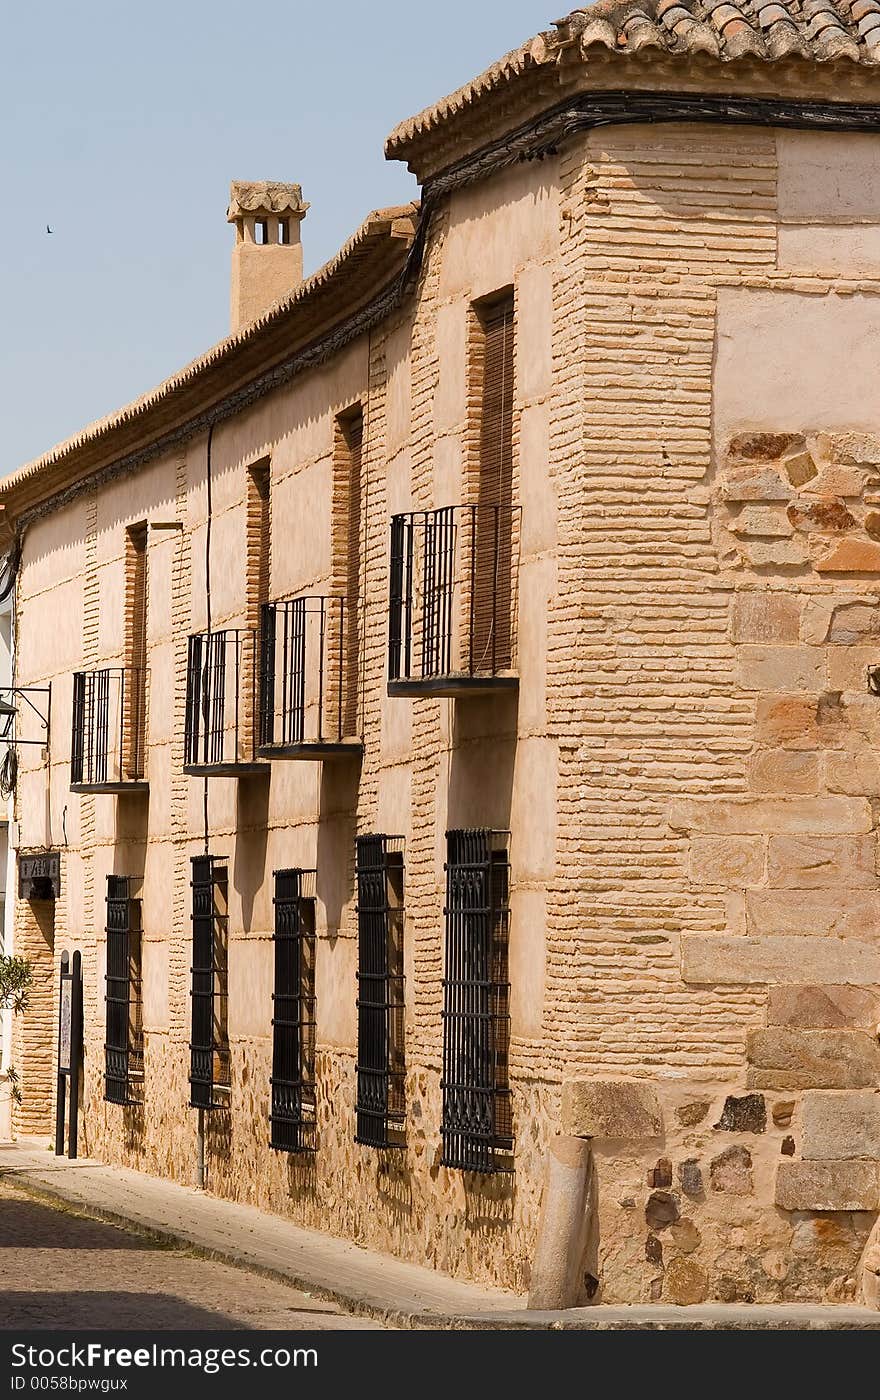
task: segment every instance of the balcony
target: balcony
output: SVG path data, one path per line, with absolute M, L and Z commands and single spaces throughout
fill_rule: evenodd
M 71 755 L 71 790 L 80 793 L 126 794 L 149 791 L 144 777 L 145 719 L 145 670 L 119 667 L 74 673 Z
M 515 690 L 518 686 L 515 654 L 519 524 L 519 508 L 479 504 L 398 515 L 392 518 L 389 625 L 389 696 L 459 697 Z
M 357 618 L 347 607 L 345 597 L 303 596 L 264 605 L 262 612 L 260 681 L 260 719 L 259 756 L 292 760 L 336 760 L 359 754 L 363 746 L 357 731 Z
M 257 635 L 254 629 L 228 628 L 189 636 L 188 652 L 184 748 L 184 772 L 192 776 L 215 777 L 246 777 L 250 775 L 268 775 L 269 767 L 256 758 L 256 723 Z

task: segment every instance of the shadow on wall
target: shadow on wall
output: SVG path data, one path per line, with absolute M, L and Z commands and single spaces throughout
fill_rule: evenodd
M 452 746 L 450 756 L 447 813 L 447 829 L 483 828 L 504 831 L 510 829 L 519 696 L 515 693 L 493 695 L 455 703 Z
M 359 756 L 346 761 L 323 764 L 319 798 L 319 821 L 317 841 L 317 897 L 326 914 L 326 934 L 331 938 L 340 933 L 344 908 L 354 905 L 356 816 L 361 760 Z
M 243 932 L 252 932 L 253 912 L 257 895 L 268 876 L 266 869 L 270 783 L 260 777 L 252 780 L 240 779 L 237 784 L 235 857 L 232 875 L 234 887 L 241 900 Z
M 399 1152 L 380 1149 L 377 1154 L 376 1184 L 379 1200 L 391 1217 L 405 1221 L 412 1216 L 413 1202 L 412 1175 L 405 1160 Z
M 143 1149 L 146 1126 L 146 1114 L 145 1105 L 140 1097 L 136 1101 L 128 1103 L 123 1109 L 123 1128 L 125 1149 L 129 1152 L 138 1152 Z M 141 1083 L 135 1086 L 135 1092 L 142 1094 L 144 1089 Z
M 318 1196 L 317 1177 L 317 1164 L 315 1154 L 311 1153 L 288 1155 L 286 1164 L 288 1197 L 293 1200 L 311 1199 L 316 1201 Z
M 145 844 L 148 838 L 149 826 L 149 793 L 120 793 L 115 803 L 114 823 L 115 841 L 117 846 L 127 843 L 134 844 Z M 131 874 L 135 872 L 128 870 L 123 870 L 118 873 Z M 143 856 L 141 856 L 141 863 L 138 868 L 143 872 Z

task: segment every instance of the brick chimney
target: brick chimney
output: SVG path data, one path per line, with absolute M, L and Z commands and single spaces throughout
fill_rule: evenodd
M 230 202 L 226 219 L 235 226 L 236 234 L 232 257 L 231 295 L 231 332 L 258 318 L 275 302 L 290 292 L 302 282 L 303 264 L 300 227 L 309 205 L 303 202 L 300 185 L 272 182 L 247 182 L 233 181 L 230 188 Z

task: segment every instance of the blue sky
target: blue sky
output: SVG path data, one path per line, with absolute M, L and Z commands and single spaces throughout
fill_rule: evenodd
M 312 207 L 302 229 L 307 273 L 329 258 L 371 208 L 414 198 L 416 183 L 401 164 L 384 162 L 382 141 L 397 122 L 455 88 L 562 13 L 535 0 L 451 0 L 431 8 L 397 0 L 384 3 L 199 0 L 153 0 L 149 3 L 44 0 L 40 5 L 4 5 L 0 74 L 0 171 L 4 193 L 0 235 L 0 433 L 0 475 L 40 453 L 85 424 L 137 396 L 227 333 L 230 232 L 225 213 L 230 178 L 298 180 Z

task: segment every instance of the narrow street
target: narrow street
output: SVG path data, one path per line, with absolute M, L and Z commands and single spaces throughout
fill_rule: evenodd
M 376 1329 L 377 1323 L 345 1314 L 335 1304 L 312 1297 L 292 1287 L 224 1263 L 202 1258 L 191 1252 L 158 1245 L 141 1236 L 32 1199 L 0 1183 L 0 1329 L 65 1328 L 156 1330 L 207 1330 L 236 1328 L 252 1330 L 305 1330 Z

